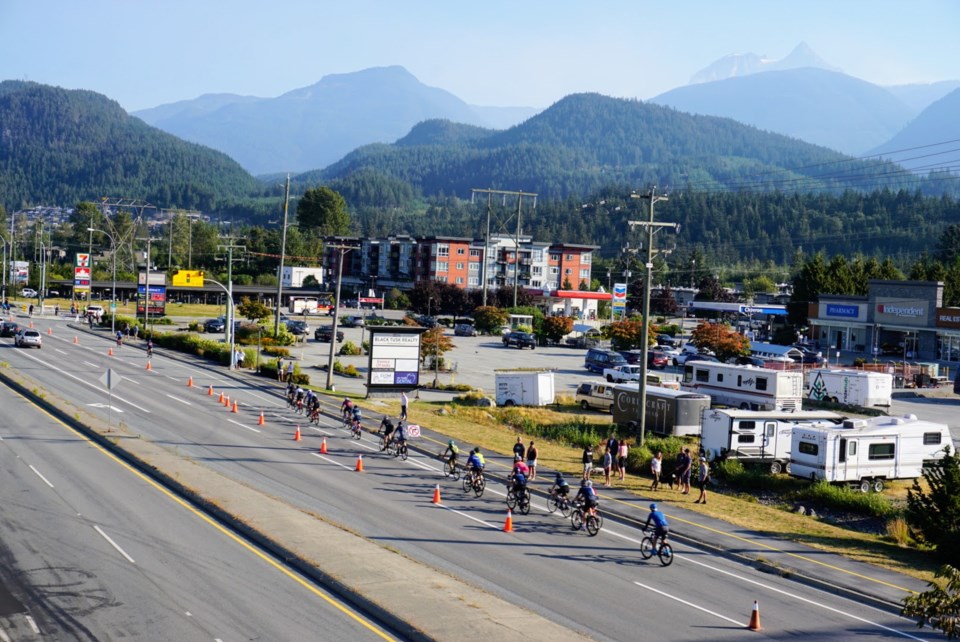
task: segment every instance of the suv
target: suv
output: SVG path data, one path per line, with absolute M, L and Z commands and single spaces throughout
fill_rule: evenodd
M 204 328 L 205 332 L 210 333 L 220 333 L 225 331 L 225 320 L 222 318 L 216 318 L 212 319 L 208 319 L 204 324 Z
M 607 350 L 593 348 L 588 350 L 585 358 L 584 367 L 589 371 L 598 373 L 602 373 L 604 369 L 611 368 L 622 365 L 627 365 L 626 359 L 619 353 Z
M 317 328 L 314 335 L 315 340 L 321 342 L 330 342 L 332 338 L 332 326 L 322 326 Z M 344 332 L 338 329 L 336 336 L 337 343 L 342 343 L 344 340 Z
M 100 305 L 88 305 L 86 308 L 86 317 L 93 317 L 94 321 L 99 322 L 104 314 L 104 308 Z
M 525 332 L 513 331 L 503 336 L 502 340 L 504 347 L 509 347 L 514 346 L 520 349 L 527 347 L 535 350 L 536 341 L 532 334 Z
M 477 336 L 477 332 L 474 326 L 470 324 L 457 324 L 454 329 L 455 336 L 466 336 L 468 337 Z
M 305 321 L 299 320 L 288 320 L 286 324 L 288 331 L 295 336 L 303 336 L 309 334 L 309 326 Z
M 34 329 L 26 328 L 21 328 L 15 336 L 15 345 L 18 347 L 24 347 L 33 346 L 39 349 L 42 345 L 42 341 L 40 332 Z

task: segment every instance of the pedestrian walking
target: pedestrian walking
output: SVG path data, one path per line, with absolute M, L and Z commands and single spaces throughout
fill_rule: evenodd
M 619 478 L 622 482 L 625 477 L 625 472 L 629 448 L 627 440 L 625 439 L 620 441 L 617 457 L 617 466 L 619 474 Z
M 406 420 L 408 413 L 408 403 L 409 401 L 408 396 L 404 390 L 401 394 L 401 405 L 400 420 Z
M 34 305 L 32 304 L 30 304 L 28 309 L 28 313 L 29 317 L 32 317 L 34 312 Z
M 589 480 L 592 470 L 593 462 L 593 448 L 591 444 L 586 444 L 582 453 L 583 473 L 583 480 Z
M 536 479 L 536 471 L 538 455 L 538 451 L 533 441 L 531 441 L 526 451 L 526 455 L 527 465 L 529 469 L 529 473 L 528 480 L 532 480 Z
M 58 304 L 56 304 L 54 309 L 55 317 L 57 317 L 57 319 L 60 315 L 60 308 Z
M 139 331 L 139 326 L 138 324 L 134 324 L 131 331 L 133 339 L 138 339 Z
M 602 462 L 604 473 L 604 487 L 610 487 L 610 476 L 614 458 L 609 448 L 606 448 L 603 457 Z
M 520 460 L 524 460 L 526 451 L 526 449 L 522 441 L 522 437 L 518 436 L 516 442 L 513 447 L 513 452 L 516 458 L 518 456 Z
M 650 466 L 653 479 L 650 489 L 653 490 L 657 490 L 661 484 L 662 463 L 663 456 L 661 451 L 657 451 L 653 458 L 652 458 Z
M 706 504 L 706 488 L 710 481 L 709 466 L 707 460 L 702 456 L 699 461 L 698 480 L 698 485 L 700 492 L 699 496 L 695 503 L 699 503 Z

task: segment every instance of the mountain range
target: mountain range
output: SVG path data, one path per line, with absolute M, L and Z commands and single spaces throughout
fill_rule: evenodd
M 225 152 L 254 174 L 284 171 L 301 171 L 325 167 L 362 145 L 378 142 L 392 142 L 407 134 L 414 125 L 427 119 L 442 118 L 457 122 L 495 128 L 507 127 L 532 115 L 537 110 L 523 107 L 483 107 L 470 105 L 449 92 L 423 84 L 401 66 L 365 69 L 354 73 L 327 75 L 314 85 L 293 90 L 275 98 L 215 94 L 132 113 L 147 123 L 190 141 L 197 142 Z
M 704 68 L 692 76 L 689 84 L 694 84 L 718 81 L 768 71 L 779 71 L 802 68 L 816 68 L 831 71 L 840 71 L 825 61 L 804 42 L 800 42 L 785 58 L 777 60 L 771 59 L 764 55 L 758 55 L 753 53 L 731 54 L 723 57 Z

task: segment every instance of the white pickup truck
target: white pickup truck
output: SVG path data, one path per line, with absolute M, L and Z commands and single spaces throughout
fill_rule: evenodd
M 634 381 L 639 381 L 641 366 L 637 365 L 622 365 L 611 368 L 604 369 L 602 374 L 607 381 L 613 383 L 620 383 Z

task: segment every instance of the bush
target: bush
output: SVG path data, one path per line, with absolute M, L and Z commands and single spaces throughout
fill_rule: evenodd
M 615 427 L 611 424 L 605 427 L 588 423 L 581 417 L 559 424 L 540 424 L 531 418 L 525 415 L 522 409 L 512 407 L 498 411 L 501 420 L 508 425 L 521 432 L 539 438 L 552 440 L 560 444 L 581 447 L 598 444 L 615 431 Z
M 279 346 L 265 345 L 262 350 L 264 354 L 274 357 L 289 357 L 290 351 L 288 348 Z
M 203 332 L 204 328 L 202 323 L 194 321 L 196 322 L 191 322 L 188 326 L 188 331 L 192 332 L 196 332 L 198 333 Z
M 799 485 L 805 482 L 781 475 L 771 475 L 765 466 L 746 466 L 737 459 L 726 459 L 714 463 L 712 467 L 713 475 L 720 479 L 733 488 L 785 492 L 796 490 Z
M 844 486 L 837 486 L 821 480 L 810 485 L 798 491 L 791 496 L 795 499 L 814 502 L 833 509 L 884 518 L 894 515 L 896 511 L 889 499 L 884 495 L 877 493 L 863 493 Z
M 362 354 L 360 346 L 359 347 L 351 341 L 345 341 L 340 347 L 339 354 L 343 356 L 357 356 Z

